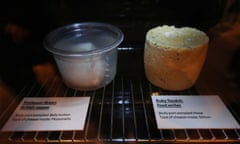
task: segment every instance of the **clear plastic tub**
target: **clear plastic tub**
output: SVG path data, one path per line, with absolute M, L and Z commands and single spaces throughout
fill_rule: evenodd
M 68 87 L 80 90 L 92 90 L 96 89 L 101 88 L 110 83 L 114 78 L 116 74 L 117 56 L 117 49 L 118 45 L 122 42 L 124 36 L 120 29 L 114 26 L 104 23 L 86 22 L 84 23 L 76 23 L 69 25 L 61 27 L 49 33 L 44 40 L 44 44 L 45 48 L 53 54 L 58 68 L 64 82 Z

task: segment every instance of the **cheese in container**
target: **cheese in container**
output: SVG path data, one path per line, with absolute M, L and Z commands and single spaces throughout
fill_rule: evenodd
M 117 48 L 122 41 L 124 37 L 122 31 L 118 28 L 112 25 L 104 23 L 92 22 L 84 22 L 80 23 L 76 23 L 64 26 L 56 29 L 49 33 L 46 37 L 44 41 L 44 45 L 47 50 L 52 53 L 56 62 L 59 71 L 64 82 L 68 87 L 79 90 L 93 90 L 101 88 L 105 86 L 111 82 L 114 78 L 116 74 L 117 64 Z

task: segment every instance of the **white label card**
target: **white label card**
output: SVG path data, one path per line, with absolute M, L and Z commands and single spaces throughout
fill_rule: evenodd
M 6 123 L 2 129 L 2 131 L 45 131 L 66 130 L 83 130 L 84 128 L 85 121 L 90 100 L 90 97 L 25 97 L 20 103 L 14 112 Z
M 239 124 L 234 118 L 222 101 L 218 96 L 200 96 L 202 95 L 194 96 L 178 96 L 169 95 L 165 96 L 152 96 L 153 106 L 158 129 L 231 129 L 240 128 Z

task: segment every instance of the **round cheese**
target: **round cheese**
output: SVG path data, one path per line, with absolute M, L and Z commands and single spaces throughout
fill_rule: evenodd
M 146 76 L 151 83 L 162 88 L 167 90 L 171 90 L 175 91 L 182 90 L 192 87 L 195 83 L 198 77 L 204 63 L 207 52 L 209 39 L 207 35 L 203 32 L 194 28 L 186 27 L 181 28 L 177 28 L 173 26 L 159 26 L 152 29 L 147 32 L 146 37 L 144 52 L 144 64 Z

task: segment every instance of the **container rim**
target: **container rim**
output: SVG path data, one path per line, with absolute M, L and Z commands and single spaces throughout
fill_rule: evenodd
M 81 22 L 77 23 L 74 23 L 57 28 L 49 33 L 44 39 L 43 44 L 46 50 L 56 55 L 65 56 L 77 57 L 78 56 L 86 56 L 100 54 L 111 50 L 115 48 L 123 41 L 124 37 L 124 36 L 121 30 L 117 27 L 110 24 L 98 22 Z M 100 28 L 104 28 L 116 34 L 117 35 L 116 40 L 104 47 L 100 49 L 85 51 L 78 52 L 70 51 L 65 50 L 54 47 L 55 43 L 51 41 L 54 39 L 61 38 L 59 35 L 60 34 L 66 33 L 70 31 L 83 29 L 84 28 L 94 28 L 98 29 Z

